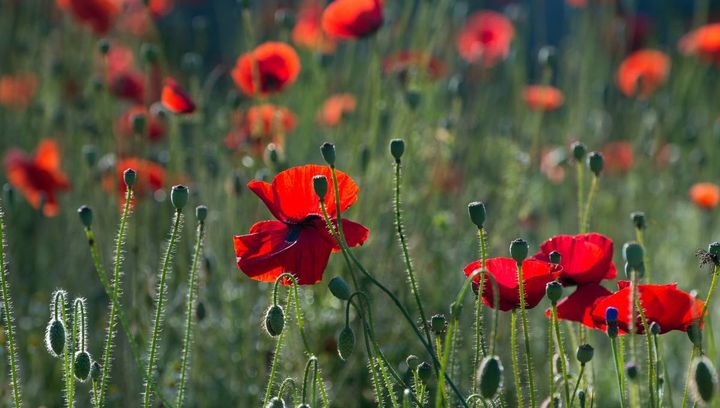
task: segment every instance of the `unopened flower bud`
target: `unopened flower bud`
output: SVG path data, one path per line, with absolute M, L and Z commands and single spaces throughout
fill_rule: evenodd
M 436 335 L 440 335 L 446 331 L 447 325 L 447 320 L 445 316 L 441 314 L 436 314 L 431 317 L 431 327 L 433 331 Z
M 627 376 L 630 380 L 634 381 L 638 378 L 639 370 L 637 365 L 633 362 L 630 362 L 625 365 L 625 371 Z
M 338 354 L 341 359 L 345 361 L 350 357 L 353 351 L 355 344 L 355 336 L 353 331 L 350 327 L 346 325 L 340 333 L 338 339 Z
M 586 400 L 586 394 L 584 390 L 580 390 L 579 392 L 578 390 L 578 395 L 579 407 L 581 408 L 585 408 Z
M 82 223 L 86 228 L 90 228 L 92 224 L 93 220 L 93 213 L 91 208 L 85 205 L 82 205 L 78 210 L 78 214 L 80 219 Z
M 125 183 L 128 188 L 132 188 L 136 180 L 137 176 L 137 174 L 134 169 L 130 168 L 129 168 L 125 170 L 123 174 L 123 178 Z
M 631 219 L 636 229 L 641 230 L 645 229 L 646 225 L 646 221 L 644 212 L 636 211 L 638 212 L 635 212 L 631 213 Z
M 171 190 L 171 202 L 173 206 L 177 211 L 181 211 L 187 203 L 189 198 L 189 190 L 187 186 L 181 185 L 174 185 Z
M 325 142 L 320 146 L 321 153 L 324 159 L 328 165 L 333 166 L 335 165 L 336 156 L 335 145 L 329 142 Z
M 557 251 L 552 251 L 549 255 L 549 262 L 555 264 L 560 264 L 562 259 L 561 254 Z
M 519 264 L 521 264 L 523 260 L 527 257 L 529 249 L 528 243 L 524 240 L 519 238 L 512 241 L 510 245 L 510 254 L 513 259 Z
M 76 379 L 81 382 L 85 382 L 89 378 L 92 364 L 90 354 L 86 351 L 78 351 L 75 355 L 73 364 L 73 368 L 74 374 Z
M 480 202 L 471 202 L 468 206 L 468 211 L 472 222 L 479 228 L 483 228 L 484 224 L 486 220 L 486 211 L 484 203 Z
M 60 320 L 52 319 L 48 325 L 45 338 L 48 351 L 53 357 L 58 357 L 62 355 L 65 348 L 66 338 L 66 331 L 64 323 Z
M 557 281 L 550 281 L 546 286 L 546 295 L 552 304 L 555 305 L 562 296 L 563 289 L 561 284 Z
M 700 327 L 698 322 L 695 322 L 688 327 L 687 332 L 688 338 L 692 341 L 693 345 L 699 348 L 702 348 L 702 330 Z
M 317 175 L 313 177 L 313 187 L 316 194 L 322 203 L 324 202 L 327 194 L 328 188 L 328 181 L 326 176 L 322 175 Z
M 101 364 L 94 360 L 91 366 L 90 376 L 92 380 L 92 381 L 96 382 L 100 380 L 101 376 L 102 368 Z
M 492 400 L 498 393 L 498 392 L 502 387 L 503 366 L 498 356 L 488 356 L 483 359 L 479 368 L 480 389 L 479 392 L 482 397 L 487 400 Z
M 644 252 L 642 247 L 639 243 L 635 242 L 629 242 L 624 244 L 623 249 L 623 255 L 625 260 L 631 268 L 639 268 L 643 263 Z
M 350 287 L 347 283 L 342 277 L 336 276 L 329 281 L 328 286 L 331 293 L 337 298 L 345 301 L 349 300 L 352 294 Z
M 208 211 L 207 207 L 204 205 L 200 205 L 196 207 L 196 212 L 195 210 L 196 218 L 197 218 L 199 222 L 204 222 L 207 217 Z
M 576 353 L 576 357 L 581 364 L 584 364 L 592 360 L 594 355 L 594 351 L 593 347 L 589 344 L 583 344 L 579 346 Z
M 598 152 L 592 152 L 588 158 L 588 165 L 590 169 L 595 175 L 596 177 L 599 176 L 603 169 L 604 165 L 604 159 L 602 154 Z
M 284 400 L 278 397 L 274 397 L 269 400 L 269 401 L 266 407 L 267 408 L 286 408 L 286 404 L 285 404 Z
M 391 154 L 395 159 L 398 163 L 400 161 L 405 149 L 405 144 L 403 139 L 393 139 L 390 143 L 390 150 Z
M 429 363 L 428 363 L 424 361 L 417 366 L 417 372 L 419 377 L 422 381 L 426 382 L 431 378 L 432 372 L 432 368 Z
M 280 335 L 282 333 L 284 326 L 284 311 L 280 305 L 271 305 L 268 309 L 266 313 L 265 320 L 265 327 L 268 334 L 273 337 Z
M 709 359 L 705 355 L 694 359 L 692 363 L 692 380 L 690 384 L 692 394 L 694 401 L 703 405 L 709 403 L 712 399 L 716 390 L 718 382 L 716 370 Z
M 579 142 L 576 142 L 572 144 L 572 150 L 574 158 L 579 162 L 582 161 L 585 157 L 587 153 L 587 151 L 586 147 L 583 143 Z
M 404 96 L 405 101 L 411 110 L 415 110 L 419 105 L 422 100 L 422 94 L 416 90 L 410 89 L 405 92 Z

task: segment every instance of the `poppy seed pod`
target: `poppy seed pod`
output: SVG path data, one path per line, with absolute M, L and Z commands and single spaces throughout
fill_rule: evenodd
M 101 376 L 102 366 L 97 361 L 93 361 L 92 366 L 91 364 L 90 376 L 92 380 L 92 381 L 96 382 L 100 380 Z
M 589 344 L 583 344 L 577 347 L 576 357 L 581 364 L 585 364 L 590 361 L 591 361 L 594 355 L 594 351 L 593 347 Z
M 137 173 L 131 168 L 129 168 L 124 171 L 123 175 L 123 179 L 125 183 L 128 188 L 132 188 L 137 178 Z
M 645 215 L 644 212 L 637 211 L 639 212 L 635 212 L 631 213 L 631 219 L 636 229 L 641 230 L 645 229 L 646 225 Z
M 574 158 L 579 162 L 583 160 L 585 157 L 587 153 L 587 149 L 585 145 L 580 142 L 576 142 L 572 144 L 572 150 Z
M 588 157 L 588 166 L 593 173 L 594 173 L 596 177 L 599 176 L 603 169 L 604 165 L 604 159 L 602 154 L 598 152 L 592 152 Z
M 396 162 L 400 161 L 405 149 L 405 144 L 403 139 L 393 139 L 390 143 L 390 149 L 391 155 L 395 158 Z
M 560 264 L 562 259 L 561 254 L 557 251 L 552 251 L 549 255 L 549 262 L 555 264 Z
M 338 354 L 341 359 L 345 361 L 350 357 L 353 351 L 355 344 L 355 336 L 353 331 L 350 327 L 346 325 L 340 333 L 338 337 Z
M 86 351 L 78 351 L 75 355 L 73 364 L 73 368 L 74 374 L 77 380 L 81 382 L 85 382 L 89 378 L 92 364 L 90 354 Z
M 687 335 L 691 342 L 698 348 L 702 348 L 702 330 L 697 322 L 696 322 L 688 327 L 687 331 Z
M 98 40 L 97 44 L 98 50 L 103 56 L 108 54 L 110 50 L 111 46 L 110 42 L 107 38 L 103 38 L 99 40 Z
M 279 305 L 273 305 L 268 308 L 266 313 L 265 320 L 265 327 L 268 334 L 273 337 L 280 335 L 282 333 L 284 326 L 284 313 L 283 308 Z
M 85 205 L 82 205 L 78 210 L 78 214 L 82 223 L 86 228 L 90 228 L 92 224 L 93 218 L 93 213 L 91 208 Z
M 640 268 L 643 263 L 644 252 L 642 247 L 639 243 L 635 242 L 629 242 L 624 244 L 623 249 L 623 256 L 628 265 L 632 268 Z
M 486 217 L 486 211 L 484 203 L 475 201 L 477 202 L 471 202 L 468 206 L 468 211 L 472 222 L 479 228 L 483 228 Z
M 524 259 L 525 260 L 528 254 L 529 248 L 528 243 L 524 240 L 519 238 L 512 241 L 510 245 L 510 254 L 513 259 L 520 265 Z
M 189 198 L 189 190 L 187 186 L 181 185 L 174 185 L 171 190 L 171 202 L 173 206 L 177 211 L 181 211 L 187 203 Z
M 337 276 L 329 280 L 328 287 L 331 293 L 337 298 L 345 301 L 349 300 L 352 294 L 349 286 L 345 280 L 341 277 Z
M 502 387 L 502 382 L 503 366 L 498 356 L 488 356 L 483 359 L 479 368 L 480 394 L 484 399 L 489 400 L 493 399 L 498 393 L 498 392 Z
M 432 372 L 432 368 L 429 363 L 428 363 L 424 361 L 418 365 L 416 369 L 419 377 L 422 381 L 426 382 L 431 378 Z
M 60 320 L 52 319 L 48 325 L 46 332 L 46 346 L 50 354 L 54 357 L 58 357 L 63 354 L 66 341 L 66 331 L 64 323 Z
M 204 205 L 200 205 L 196 207 L 196 217 L 200 222 L 204 222 L 207 217 L 208 211 L 207 207 Z
M 694 401 L 703 405 L 711 401 L 717 387 L 718 380 L 716 371 L 711 362 L 707 357 L 703 356 L 694 359 L 692 363 L 692 380 L 690 385 Z
M 430 321 L 432 330 L 436 335 L 440 335 L 444 333 L 447 327 L 447 320 L 445 316 L 441 314 L 437 314 L 432 316 Z
M 562 296 L 563 289 L 561 284 L 557 281 L 551 281 L 546 286 L 546 295 L 553 305 L 556 305 L 558 301 Z
M 708 247 L 708 251 L 711 255 L 717 259 L 720 259 L 720 242 L 715 242 L 711 243 Z
M 325 175 L 317 175 L 313 177 L 313 187 L 316 194 L 322 203 L 324 202 L 327 194 L 328 188 L 328 181 Z
M 625 365 L 625 370 L 626 374 L 629 379 L 634 381 L 638 378 L 639 370 L 637 365 L 633 362 L 630 362 Z
M 336 156 L 335 145 L 329 142 L 325 142 L 320 146 L 321 153 L 324 159 L 328 165 L 333 166 L 335 165 Z

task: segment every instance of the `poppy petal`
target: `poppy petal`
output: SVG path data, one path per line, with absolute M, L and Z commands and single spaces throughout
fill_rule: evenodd
M 592 317 L 592 309 L 595 302 L 599 299 L 603 298 L 612 294 L 611 291 L 598 284 L 589 284 L 580 286 L 569 296 L 561 300 L 557 305 L 558 319 L 579 322 L 587 326 L 595 329 L 604 330 L 606 326 L 604 322 L 596 322 Z M 545 315 L 551 316 L 549 308 Z

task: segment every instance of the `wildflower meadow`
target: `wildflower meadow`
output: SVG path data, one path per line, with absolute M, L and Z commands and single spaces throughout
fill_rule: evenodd
M 714 326 L 720 314 L 716 291 L 720 272 L 720 2 L 707 0 L 0 0 L 0 407 L 222 407 L 301 408 L 720 407 L 717 371 L 720 361 Z

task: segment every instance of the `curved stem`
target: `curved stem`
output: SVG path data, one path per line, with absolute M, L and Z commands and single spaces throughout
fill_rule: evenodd
M 4 213 L 0 207 L 0 289 L 2 292 L 2 299 L 8 347 L 8 357 L 10 368 L 10 372 L 13 401 L 14 406 L 18 408 L 22 406 L 20 379 L 18 373 L 18 364 L 15 337 L 14 317 L 12 310 L 12 303 L 8 278 L 7 264 L 5 258 L 5 249 L 7 244 L 5 234 Z
M 182 222 L 182 211 L 176 210 L 171 234 L 162 265 L 160 273 L 160 281 L 158 291 L 158 296 L 153 328 L 150 350 L 146 375 L 144 398 L 144 408 L 150 407 L 151 393 L 151 385 L 153 381 L 153 373 L 158 345 L 160 338 L 160 327 L 162 320 L 164 305 L 167 274 L 172 258 L 172 253 L 179 235 L 178 233 Z
M 525 301 L 525 284 L 523 278 L 522 265 L 518 263 L 517 271 L 519 287 L 520 309 L 522 325 L 524 340 L 526 365 L 530 391 L 530 402 L 532 407 L 536 406 L 535 392 L 534 377 L 532 363 L 531 346 L 529 338 L 529 331 L 527 321 Z
M 570 393 L 569 384 L 564 346 L 564 343 L 561 335 L 559 322 L 558 319 L 557 305 L 552 305 L 552 319 L 555 332 L 556 339 L 561 365 L 561 372 L 563 379 L 565 401 L 565 405 L 569 407 L 570 403 Z
M 306 398 L 307 390 L 307 382 L 311 364 L 313 364 L 313 371 L 315 375 L 317 373 L 318 365 L 317 359 L 315 356 L 311 356 L 308 360 L 305 366 L 303 378 L 302 396 L 301 401 L 303 404 L 307 402 L 307 396 Z
M 197 229 L 196 242 L 194 250 L 193 259 L 188 284 L 185 330 L 183 341 L 181 369 L 181 372 L 176 406 L 179 408 L 183 406 L 185 388 L 187 379 L 186 378 L 188 369 L 191 350 L 191 345 L 193 325 L 194 296 L 196 291 L 196 279 L 200 257 L 202 252 L 204 232 L 205 225 L 204 221 L 199 221 Z

